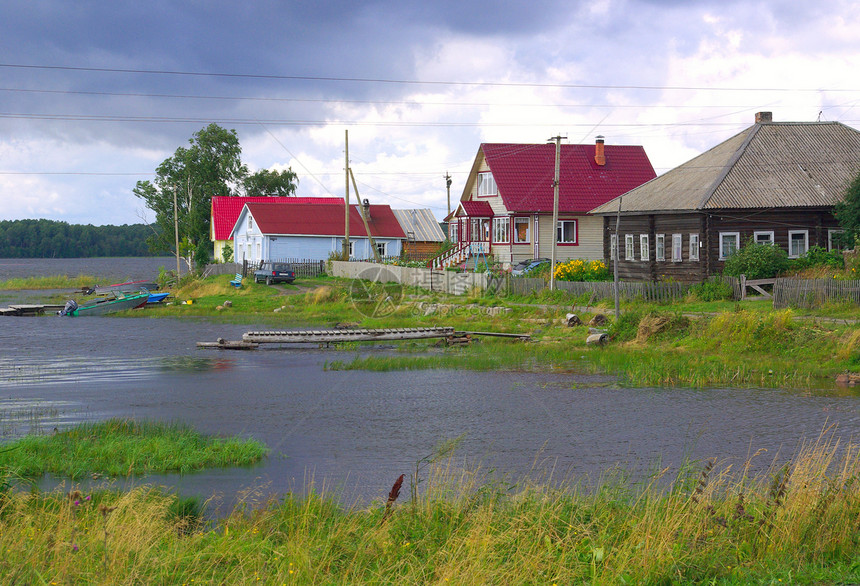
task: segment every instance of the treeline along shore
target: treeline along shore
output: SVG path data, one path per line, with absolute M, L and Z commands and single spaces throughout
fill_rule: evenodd
M 64 258 L 156 256 L 148 247 L 147 238 L 152 236 L 154 227 L 144 224 L 95 226 L 70 224 L 65 222 L 42 219 L 28 219 L 26 220 L 8 220 L 0 221 L 0 258 Z

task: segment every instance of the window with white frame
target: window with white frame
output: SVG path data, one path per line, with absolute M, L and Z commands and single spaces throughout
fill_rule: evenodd
M 253 217 L 249 215 L 248 218 L 248 231 L 254 230 L 253 229 Z
M 655 259 L 658 261 L 665 261 L 665 234 L 656 234 L 655 239 Z
M 753 237 L 755 243 L 760 244 L 768 244 L 773 245 L 775 240 L 773 231 L 755 231 Z
M 635 260 L 635 251 L 634 234 L 625 234 L 625 259 L 630 261 Z
M 699 233 L 691 233 L 689 236 L 689 260 L 694 261 L 699 261 Z
M 640 260 L 645 261 L 649 260 L 650 247 L 649 249 L 649 236 L 646 234 L 640 234 Z
M 514 243 L 530 243 L 529 224 L 529 218 L 525 217 L 514 218 Z
M 500 243 L 510 243 L 509 233 L 510 219 L 506 217 L 500 218 L 493 218 L 492 223 L 493 242 Z
M 261 246 L 261 242 L 256 242 L 256 256 L 255 260 L 262 260 Z
M 789 231 L 789 258 L 797 258 L 804 255 L 808 249 L 808 231 L 804 230 L 798 230 L 794 231 Z
M 450 223 L 449 226 L 449 240 L 453 243 L 458 243 L 458 225 L 455 223 Z
M 480 197 L 492 196 L 497 194 L 497 189 L 495 181 L 491 173 L 489 172 L 482 172 L 478 174 L 477 183 L 477 195 Z
M 682 234 L 673 234 L 672 239 L 672 262 L 682 262 Z
M 610 260 L 617 260 L 617 234 L 610 234 Z
M 352 258 L 354 257 L 354 242 L 350 240 L 349 242 L 348 249 L 349 257 Z
M 378 254 L 382 257 L 388 257 L 388 242 L 375 242 Z
M 846 248 L 846 245 L 842 244 L 842 245 L 836 243 L 836 237 L 839 235 L 844 233 L 844 230 L 838 229 L 828 229 L 828 250 L 842 250 Z
M 738 232 L 721 232 L 719 235 L 719 260 L 724 260 L 730 256 L 740 248 L 740 236 Z
M 576 220 L 560 220 L 557 225 L 557 242 L 561 244 L 577 244 L 577 224 Z

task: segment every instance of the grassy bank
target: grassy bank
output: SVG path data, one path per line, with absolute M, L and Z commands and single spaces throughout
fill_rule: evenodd
M 334 498 L 311 491 L 306 497 L 288 495 L 279 501 L 241 504 L 225 519 L 204 526 L 194 512 L 177 513 L 177 497 L 152 489 L 84 494 L 0 493 L 0 573 L 8 583 L 105 584 L 145 583 L 318 584 L 324 583 L 493 584 L 794 583 L 839 584 L 860 580 L 859 533 L 856 520 L 860 514 L 860 450 L 824 436 L 799 450 L 787 465 L 774 465 L 769 473 L 754 478 L 711 462 L 693 463 L 670 481 L 657 472 L 649 485 L 633 485 L 621 475 L 608 475 L 597 489 L 583 490 L 572 478 L 566 484 L 522 481 L 514 485 L 494 481 L 479 470 L 459 471 L 448 461 L 435 465 L 424 479 L 422 492 L 412 503 L 406 495 L 387 506 L 381 501 L 364 508 L 342 508 Z
M 229 285 L 230 275 L 224 275 L 191 282 L 175 292 L 176 304 L 127 313 L 134 316 L 198 316 L 222 321 L 263 323 L 275 328 L 328 327 L 347 325 L 370 328 L 391 328 L 448 325 L 462 331 L 486 331 L 530 334 L 533 342 L 528 344 L 484 338 L 479 344 L 429 352 L 433 342 L 401 344 L 401 353 L 386 356 L 357 354 L 356 360 L 328 363 L 327 368 L 383 370 L 442 368 L 484 370 L 563 370 L 617 374 L 625 384 L 641 385 L 709 386 L 714 385 L 810 388 L 831 385 L 836 373 L 860 370 L 860 335 L 852 317 L 859 311 L 852 306 L 828 306 L 814 312 L 774 312 L 768 302 L 702 302 L 691 298 L 687 302 L 661 306 L 624 303 L 622 319 L 615 323 L 608 302 L 578 312 L 585 322 L 598 313 L 608 316 L 611 341 L 606 347 L 586 347 L 587 326 L 567 327 L 564 318 L 578 301 L 558 291 L 525 298 L 486 296 L 477 293 L 455 297 L 369 283 L 357 288 L 348 280 L 326 278 L 302 279 L 295 285 L 271 287 L 249 281 L 238 290 Z M 394 295 L 389 311 L 376 311 L 374 299 Z
M 251 439 L 206 437 L 184 425 L 142 421 L 112 419 L 103 422 L 82 424 L 50 435 L 31 435 L 10 443 L 0 444 L 0 469 L 19 477 L 36 477 L 47 473 L 78 479 L 86 475 L 122 476 L 169 472 L 188 472 L 204 468 L 248 465 L 258 461 L 268 452 L 261 443 Z
M 87 275 L 79 275 L 76 277 L 72 277 L 64 275 L 57 275 L 53 276 L 17 278 L 0 281 L 0 290 L 34 290 L 57 289 L 80 289 L 83 287 L 91 287 L 98 282 L 98 278 Z

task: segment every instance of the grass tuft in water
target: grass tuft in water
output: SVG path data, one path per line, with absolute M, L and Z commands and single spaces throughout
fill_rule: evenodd
M 252 439 L 205 437 L 185 425 L 123 419 L 113 419 L 97 423 L 86 423 L 52 435 L 28 436 L 6 445 L 9 449 L 0 453 L 0 467 L 24 477 L 35 477 L 50 473 L 75 479 L 91 474 L 122 476 L 169 472 L 188 472 L 209 467 L 223 467 L 247 465 L 258 461 L 268 452 L 264 445 Z

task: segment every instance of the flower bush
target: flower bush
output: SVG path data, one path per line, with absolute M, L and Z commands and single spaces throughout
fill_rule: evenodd
M 555 279 L 562 281 L 606 281 L 611 280 L 611 275 L 606 264 L 598 260 L 591 261 L 578 259 L 573 259 L 556 265 L 555 274 Z

